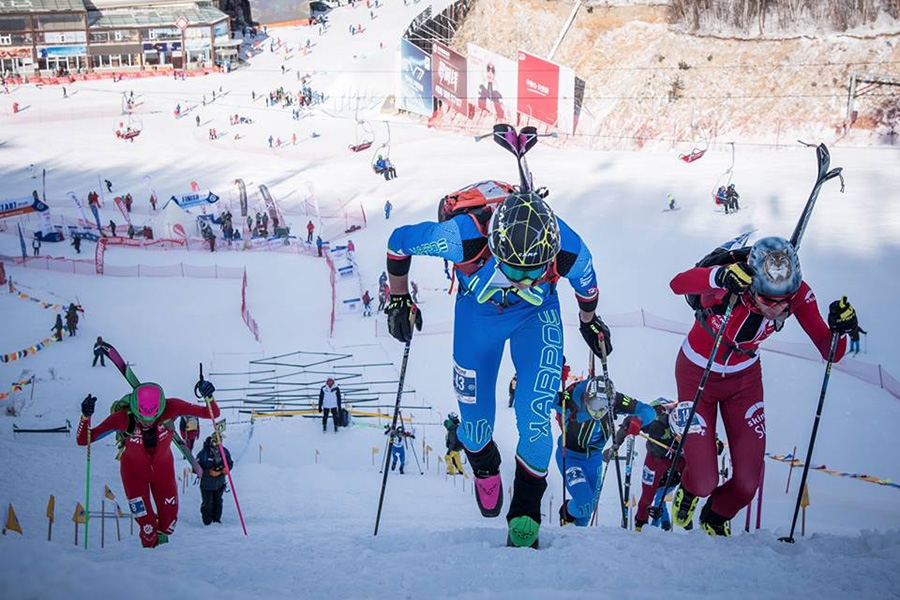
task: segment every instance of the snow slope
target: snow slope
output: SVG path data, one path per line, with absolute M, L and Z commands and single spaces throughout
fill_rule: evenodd
M 455 408 L 450 387 L 450 299 L 440 261 L 414 260 L 412 277 L 421 287 L 426 330 L 413 341 L 405 402 L 432 408 L 416 410 L 418 459 L 425 443 L 435 447 L 423 476 L 410 455 L 405 476 L 390 476 L 380 534 L 372 538 L 380 477 L 370 449 L 385 444 L 380 428 L 362 419 L 339 434 L 322 434 L 316 421 L 298 418 L 245 422 L 247 416 L 228 409 L 228 445 L 236 461 L 234 479 L 250 536 L 243 536 L 229 495 L 222 527 L 202 527 L 196 486 L 181 495 L 180 523 L 171 543 L 148 553 L 127 533 L 120 544 L 107 532 L 105 549 L 99 548 L 99 519 L 90 524 L 91 549 L 75 548 L 69 514 L 84 497 L 85 455 L 70 436 L 12 436 L 12 425 L 49 427 L 78 419 L 80 400 L 89 392 L 100 397 L 99 415 L 127 389 L 115 369 L 89 368 L 92 341 L 99 334 L 116 345 L 142 378 L 160 383 L 170 395 L 190 399 L 199 361 L 210 371 L 246 369 L 248 359 L 302 350 L 350 352 L 358 362 L 399 362 L 401 349 L 372 318 L 342 317 L 329 339 L 330 290 L 326 265 L 310 256 L 277 253 L 110 249 L 108 264 L 212 264 L 248 268 L 250 309 L 261 327 L 257 344 L 240 320 L 240 280 L 102 277 L 62 274 L 7 265 L 8 272 L 27 294 L 50 301 L 80 300 L 86 311 L 78 335 L 14 363 L 0 363 L 0 393 L 12 382 L 34 374 L 38 382 L 0 403 L 14 404 L 21 414 L 0 424 L 0 505 L 13 504 L 26 534 L 0 536 L 0 595 L 4 598 L 77 598 L 126 592 L 135 599 L 180 595 L 199 597 L 407 598 L 685 597 L 716 594 L 732 597 L 895 597 L 900 583 L 900 513 L 897 489 L 812 472 L 807 537 L 788 547 L 775 540 L 789 528 L 799 473 L 785 495 L 786 466 L 768 461 L 761 530 L 744 536 L 742 512 L 731 540 L 711 539 L 701 533 L 646 531 L 639 536 L 619 529 L 612 485 L 601 496 L 599 527 L 583 530 L 554 527 L 562 481 L 551 468 L 540 552 L 504 548 L 505 521 L 480 518 L 469 481 L 446 479 L 435 459 L 443 451 L 442 415 Z M 375 292 L 386 238 L 397 224 L 433 218 L 438 197 L 480 178 L 516 179 L 512 159 L 496 147 L 392 119 L 390 151 L 400 177 L 388 183 L 370 172 L 374 152 L 348 153 L 355 136 L 355 93 L 371 96 L 359 109 L 373 121 L 378 146 L 387 140 L 377 107 L 394 88 L 398 35 L 423 4 L 383 6 L 362 36 L 349 36 L 348 24 L 369 18 L 364 6 L 334 10 L 331 28 L 304 58 L 261 52 L 245 70 L 186 81 L 93 82 L 71 86 L 67 100 L 55 87 L 15 89 L 1 101 L 30 107 L 18 116 L 0 115 L 0 172 L 4 199 L 28 195 L 35 186 L 26 165 L 47 168 L 47 196 L 55 215 L 77 218 L 65 192 L 85 196 L 103 177 L 136 196 L 135 222 L 151 221 L 144 176 L 151 176 L 160 198 L 187 191 L 190 180 L 222 193 L 240 176 L 249 186 L 267 184 L 296 232 L 304 228 L 303 198 L 311 183 L 323 206 L 351 200 L 365 206 L 370 226 L 352 236 L 366 287 Z M 815 175 L 813 151 L 798 146 L 777 152 L 739 149 L 733 171 L 746 208 L 735 216 L 718 213 L 707 198 L 732 156 L 714 151 L 688 166 L 671 153 L 558 150 L 538 145 L 528 156 L 537 183 L 549 186 L 554 207 L 589 242 L 601 282 L 600 313 L 610 320 L 639 309 L 687 325 L 692 317 L 682 299 L 669 293 L 667 281 L 717 244 L 745 230 L 789 236 Z M 848 293 L 869 333 L 864 359 L 900 376 L 899 323 L 895 315 L 900 214 L 887 200 L 900 189 L 897 150 L 832 146 L 833 165 L 845 167 L 847 193 L 839 195 L 837 182 L 825 186 L 802 247 L 803 270 L 823 304 Z M 900 402 L 882 390 L 836 371 L 832 376 L 813 462 L 900 481 L 892 424 L 900 418 Z M 824 371 L 823 364 L 766 352 L 764 360 L 769 451 L 804 453 Z M 673 364 L 681 336 L 645 328 L 614 327 L 610 370 L 618 388 L 648 400 L 674 392 Z M 0 296 L 0 352 L 15 351 L 48 336 L 53 313 L 3 292 Z M 289 110 L 265 107 L 259 96 L 282 85 L 297 88 L 296 72 L 312 75 L 312 86 L 331 95 L 324 107 L 296 122 Z M 104 483 L 124 502 L 111 440 L 94 446 L 91 469 L 91 508 L 99 508 Z M 504 455 L 503 476 L 511 484 L 515 423 L 505 407 L 505 388 L 513 369 L 507 360 L 501 369 L 496 437 Z M 133 144 L 114 139 L 122 92 L 134 89 L 143 132 Z M 585 369 L 588 354 L 575 328 L 572 293 L 560 286 L 568 322 L 566 350 L 576 373 Z M 55 493 L 58 517 L 51 544 L 44 539 L 46 500 Z M 295 48 L 311 34 L 305 28 L 269 30 Z M 0 254 L 18 254 L 14 227 L 0 234 Z M 791 321 L 775 339 L 804 343 L 804 333 Z M 175 120 L 171 110 L 176 103 L 202 104 L 187 119 Z M 44 244 L 43 253 L 75 258 L 69 244 Z M 298 144 L 269 149 L 269 134 L 289 140 L 297 132 Z M 227 114 L 252 116 L 255 124 L 229 127 Z M 682 210 L 664 213 L 666 192 L 673 192 Z M 386 198 L 396 207 L 389 222 L 379 212 Z M 220 376 L 219 390 L 247 383 Z M 101 217 L 122 219 L 108 202 Z M 226 135 L 208 141 L 209 126 Z M 37 222 L 22 220 L 29 233 Z

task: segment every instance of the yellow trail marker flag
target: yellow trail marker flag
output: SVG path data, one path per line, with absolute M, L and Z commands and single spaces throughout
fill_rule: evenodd
M 86 523 L 86 516 L 85 511 L 83 506 L 78 502 L 74 513 L 72 517 L 73 522 L 82 524 Z
M 808 485 L 805 485 L 803 491 L 800 504 L 804 509 L 810 505 L 810 502 L 808 489 Z
M 433 451 L 433 449 L 430 445 L 426 445 L 424 450 L 425 454 L 428 454 Z
M 22 535 L 23 535 L 23 531 L 20 525 L 13 508 L 11 502 L 8 506 L 7 517 L 5 527 L 6 530 L 15 531 Z
M 371 451 L 373 455 L 377 454 L 380 452 L 380 448 L 377 446 L 372 446 Z
M 106 484 L 104 487 L 104 495 L 107 499 L 115 501 L 115 496 L 114 494 Z
M 49 498 L 46 512 L 48 520 L 52 523 L 55 519 L 55 496 L 51 494 Z

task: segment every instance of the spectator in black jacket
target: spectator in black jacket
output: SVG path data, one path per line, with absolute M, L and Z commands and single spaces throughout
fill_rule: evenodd
M 96 366 L 98 359 L 99 359 L 101 366 L 105 367 L 106 345 L 101 336 L 98 336 L 93 348 L 94 359 L 93 360 L 92 367 Z
M 213 522 L 221 524 L 222 500 L 226 487 L 226 474 L 222 457 L 223 452 L 229 471 L 234 467 L 229 450 L 222 445 L 218 434 L 213 434 L 206 439 L 202 449 L 197 457 L 197 461 L 203 472 L 200 483 L 202 501 L 201 506 L 201 514 L 204 525 L 209 525 Z
M 332 416 L 334 427 L 334 432 L 338 432 L 339 422 L 339 418 L 341 411 L 341 392 L 334 379 L 330 377 L 326 380 L 326 384 L 321 387 L 319 395 L 318 410 L 323 413 L 322 422 L 322 428 L 323 432 L 327 432 L 327 426 L 329 410 Z

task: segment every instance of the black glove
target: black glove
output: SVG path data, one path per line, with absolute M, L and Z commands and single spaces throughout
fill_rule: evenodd
M 88 394 L 82 402 L 81 407 L 82 415 L 88 418 L 92 416 L 95 410 L 95 406 L 97 398 L 89 394 Z
M 671 471 L 671 479 L 669 483 L 669 489 L 674 489 L 680 484 L 681 480 L 681 472 L 671 466 L 670 466 L 664 474 L 660 482 L 660 485 L 665 485 L 666 480 L 669 476 L 669 472 Z
M 422 317 L 421 310 L 413 303 L 410 294 L 394 295 L 392 294 L 385 310 L 387 318 L 389 333 L 397 340 L 404 343 L 411 341 L 413 334 L 413 325 L 412 316 L 414 313 L 414 321 L 416 330 L 421 332 L 422 326 Z
M 716 273 L 714 280 L 717 286 L 727 289 L 730 292 L 740 295 L 748 291 L 753 281 L 752 268 L 746 263 L 735 263 L 720 268 Z
M 608 355 L 612 353 L 611 336 L 610 331 L 607 325 L 596 314 L 590 322 L 580 322 L 580 331 L 584 339 L 593 353 L 598 356 L 602 356 L 601 347 L 601 340 L 605 347 L 606 354 Z
M 608 448 L 603 451 L 602 456 L 604 462 L 608 462 L 614 458 L 615 458 L 618 452 L 618 445 L 613 445 L 612 447 Z
M 201 397 L 206 398 L 212 397 L 215 391 L 215 387 L 210 380 L 204 380 L 199 382 L 197 386 L 197 390 Z
M 658 506 L 650 506 L 648 509 L 648 514 L 651 519 L 655 520 L 661 518 L 663 514 L 662 508 Z
M 849 302 L 845 295 L 842 299 L 832 302 L 829 307 L 828 324 L 832 332 L 836 332 L 840 334 L 846 334 L 858 329 L 858 320 L 855 310 Z

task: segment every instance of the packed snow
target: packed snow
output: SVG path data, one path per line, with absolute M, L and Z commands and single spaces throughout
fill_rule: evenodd
M 396 381 L 403 347 L 387 335 L 383 318 L 340 313 L 330 335 L 331 289 L 326 261 L 295 250 L 244 252 L 224 247 L 212 254 L 196 239 L 189 250 L 109 247 L 104 261 L 111 266 L 213 265 L 248 272 L 247 305 L 261 332 L 257 343 L 241 318 L 241 279 L 103 276 L 62 273 L 5 262 L 6 272 L 24 294 L 52 303 L 79 302 L 85 309 L 77 335 L 0 367 L 0 394 L 13 382 L 34 377 L 36 382 L 0 401 L 0 510 L 12 503 L 24 533 L 0 535 L 0 595 L 4 598 L 81 598 L 126 594 L 131 598 L 405 598 L 770 597 L 895 597 L 900 586 L 900 489 L 811 471 L 805 536 L 791 546 L 776 541 L 789 530 L 800 473 L 795 469 L 787 495 L 788 465 L 767 459 L 761 529 L 743 533 L 743 512 L 733 521 L 733 539 L 711 538 L 699 531 L 621 530 L 614 486 L 605 486 L 596 528 L 557 527 L 561 479 L 551 464 L 539 551 L 505 548 L 506 520 L 480 518 L 469 479 L 444 475 L 442 418 L 456 407 L 451 387 L 451 297 L 440 260 L 414 258 L 411 276 L 419 285 L 425 328 L 412 342 L 403 403 L 415 421 L 417 460 L 409 453 L 406 474 L 390 473 L 378 537 L 372 536 L 384 455 L 383 422 L 357 417 L 349 428 L 323 434 L 316 418 L 256 419 L 223 402 L 227 446 L 235 459 L 234 484 L 250 535 L 243 534 L 231 494 L 226 495 L 223 525 L 201 525 L 198 488 L 189 483 L 180 497 L 179 524 L 169 544 L 146 551 L 123 519 L 120 542 L 108 520 L 102 549 L 99 518 L 91 518 L 88 550 L 75 545 L 71 514 L 85 499 L 85 451 L 73 441 L 82 398 L 90 392 L 100 398 L 94 422 L 129 389 L 114 367 L 90 367 L 96 336 L 115 344 L 140 378 L 159 383 L 170 396 L 191 400 L 199 362 L 207 373 L 248 371 L 251 360 L 302 351 L 352 354 L 354 364 L 392 363 L 359 371 Z M 248 66 L 223 76 L 85 82 L 69 86 L 67 99 L 56 86 L 21 86 L 0 97 L 0 200 L 31 195 L 46 168 L 46 196 L 55 222 L 75 223 L 81 216 L 66 195 L 71 190 L 82 200 L 106 178 L 114 185 L 101 210 L 101 222 L 123 222 L 110 197 L 132 192 L 135 226 L 162 223 L 149 207 L 148 176 L 160 200 L 189 192 L 191 181 L 218 194 L 239 220 L 233 180 L 269 186 L 295 235 L 305 239 L 311 191 L 323 212 L 345 204 L 364 207 L 369 224 L 348 236 L 336 228 L 326 241 L 336 246 L 353 239 L 362 287 L 375 296 L 387 238 L 394 226 L 434 218 L 440 196 L 481 179 L 517 180 L 514 160 L 495 145 L 430 129 L 379 109 L 396 84 L 399 36 L 424 4 L 382 3 L 373 21 L 363 3 L 333 10 L 324 35 L 305 27 L 271 28 Z M 799 145 L 775 151 L 736 143 L 733 175 L 744 209 L 725 216 L 709 195 L 731 163 L 731 153 L 714 151 L 688 165 L 673 152 L 599 152 L 538 146 L 527 156 L 537 184 L 549 187 L 553 207 L 591 247 L 600 285 L 599 313 L 614 326 L 610 373 L 618 389 L 646 400 L 674 394 L 674 361 L 683 336 L 648 327 L 624 326 L 642 311 L 686 329 L 693 315 L 666 284 L 712 248 L 744 231 L 789 237 L 815 178 L 814 152 Z M 845 168 L 846 192 L 835 180 L 824 187 L 801 249 L 803 272 L 823 307 L 847 294 L 868 334 L 852 373 L 871 365 L 900 378 L 896 300 L 900 292 L 900 214 L 890 201 L 900 188 L 897 149 L 830 144 L 833 165 Z M 836 470 L 900 481 L 893 424 L 900 420 L 900 401 L 885 390 L 837 369 L 831 376 L 813 462 Z M 823 361 L 764 351 L 768 452 L 804 455 L 825 370 Z M 22 350 L 49 336 L 56 312 L 4 291 L 0 292 L 0 353 Z M 89 508 L 99 510 L 106 484 L 127 512 L 111 438 L 92 447 Z M 496 439 L 502 452 L 504 485 L 512 484 L 515 425 L 505 397 L 513 366 L 507 358 L 498 379 Z M 262 97 L 279 87 L 299 90 L 298 73 L 327 99 L 298 121 L 289 109 L 266 107 Z M 567 284 L 561 284 L 567 355 L 576 375 L 586 372 L 587 350 L 576 329 L 576 305 Z M 27 246 L 39 222 L 34 217 L 9 219 L 0 235 L 0 255 L 20 255 L 16 221 L 24 226 Z M 131 143 L 113 133 L 122 120 L 122 94 L 133 91 L 141 134 Z M 93 261 L 95 244 L 85 240 L 80 257 L 67 241 L 43 244 L 41 254 Z M 400 176 L 390 182 L 373 173 L 371 163 L 390 131 L 389 155 Z M 211 376 L 222 398 L 239 398 L 248 376 Z M 357 118 L 370 120 L 376 139 L 370 150 L 356 154 Z M 774 340 L 810 347 L 797 323 L 790 321 Z M 74 434 L 13 434 L 13 424 L 25 428 L 57 427 L 70 420 Z M 57 498 L 52 542 L 46 540 L 48 495 Z M 381 385 L 383 405 L 393 404 L 396 391 Z M 673 193 L 681 210 L 666 212 L 666 193 Z M 194 107 L 185 119 L 172 116 L 175 105 Z M 252 118 L 253 124 L 228 125 L 233 114 Z M 639 440 L 635 471 L 639 473 L 645 450 Z M 269 50 L 276 37 L 293 51 Z M 366 32 L 351 36 L 348 25 L 360 22 Z M 389 198 L 395 209 L 385 221 L 382 206 Z M 27 108 L 15 116 L 8 109 L 13 101 Z M 282 138 L 282 147 L 269 148 L 269 135 Z M 298 49 L 309 37 L 312 49 L 305 57 Z M 251 212 L 262 209 L 253 193 Z M 203 420 L 201 442 L 211 430 Z M 186 463 L 176 456 L 179 477 Z

